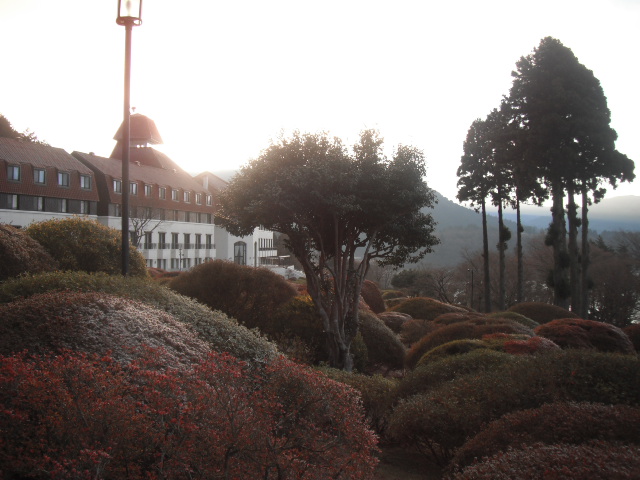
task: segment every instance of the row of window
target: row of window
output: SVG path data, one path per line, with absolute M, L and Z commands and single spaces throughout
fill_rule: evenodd
M 22 170 L 20 165 L 7 165 L 7 177 L 9 181 L 20 182 L 22 179 Z M 43 168 L 33 168 L 33 180 L 36 185 L 47 185 L 47 171 Z M 57 185 L 61 187 L 70 187 L 70 172 L 59 172 L 57 174 Z M 90 175 L 82 174 L 80 176 L 80 188 L 87 190 L 91 190 L 92 178 Z
M 113 189 L 115 193 L 122 193 L 122 181 L 118 179 L 113 179 Z M 153 186 L 149 184 L 144 184 L 144 195 L 150 198 L 153 194 Z M 131 182 L 129 191 L 131 195 L 138 195 L 138 183 L 134 182 Z M 192 195 L 193 192 L 189 191 L 183 191 L 183 201 L 186 203 L 191 203 Z M 162 186 L 158 188 L 158 194 L 159 198 L 165 200 L 167 192 L 167 188 Z M 171 189 L 171 200 L 175 201 L 179 201 L 179 189 Z M 198 206 L 203 204 L 203 193 L 195 193 L 195 202 Z M 212 206 L 212 195 L 205 195 L 206 206 Z
M 131 206 L 129 212 L 130 218 L 137 218 L 145 220 L 170 221 L 209 224 L 213 224 L 213 215 L 210 213 L 175 210 L 147 207 L 141 207 Z M 120 204 L 109 204 L 108 216 L 122 217 L 122 209 Z
M 1 193 L 0 196 L 0 208 L 14 210 L 32 211 L 94 215 L 97 213 L 97 203 L 89 201 L 68 199 L 64 198 L 55 198 L 39 196 L 8 194 Z
M 215 248 L 213 241 L 213 234 L 204 234 L 204 244 L 203 242 L 203 234 L 192 234 L 195 241 L 194 245 L 191 242 L 192 238 L 191 234 L 187 233 L 183 234 L 183 243 L 179 243 L 179 233 L 171 233 L 170 243 L 167 242 L 167 234 L 164 232 L 158 232 L 158 244 L 153 243 L 153 232 L 145 232 L 144 237 L 143 248 L 148 250 L 157 248 L 162 249 L 203 249 L 201 248 L 210 249 Z

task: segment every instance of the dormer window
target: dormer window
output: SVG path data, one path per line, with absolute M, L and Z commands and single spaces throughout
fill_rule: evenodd
M 62 187 L 69 187 L 70 181 L 70 176 L 68 172 L 58 172 L 58 185 Z
M 148 184 L 145 184 L 144 189 L 145 195 L 146 197 L 150 197 L 152 194 L 152 185 Z
M 113 189 L 115 193 L 122 193 L 122 187 L 121 180 L 115 179 L 113 181 Z
M 44 185 L 46 182 L 46 173 L 45 169 L 39 168 L 35 168 L 34 171 L 34 182 L 35 184 Z
M 87 175 L 80 175 L 80 186 L 82 189 L 89 190 L 91 189 L 91 176 Z
M 178 190 L 176 189 L 172 189 L 172 200 L 175 201 L 179 201 L 178 194 Z
M 166 188 L 164 187 L 159 187 L 159 198 L 164 200 L 165 198 L 166 200 Z
M 196 203 L 197 205 L 201 205 L 202 203 L 202 194 L 200 193 L 196 193 L 195 196 Z
M 212 206 L 212 197 L 211 195 L 207 195 L 206 198 L 206 205 L 208 206 Z
M 21 180 L 21 169 L 19 165 L 8 165 L 7 170 L 7 177 L 9 181 L 15 181 L 17 182 Z
M 135 182 L 131 182 L 130 185 L 130 194 L 133 195 L 137 195 L 138 193 L 138 184 Z
M 184 194 L 184 202 L 186 203 L 190 203 L 191 201 L 191 192 L 187 191 L 185 191 Z

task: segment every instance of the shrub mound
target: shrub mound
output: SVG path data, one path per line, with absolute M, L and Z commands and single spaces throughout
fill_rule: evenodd
M 402 291 L 398 290 L 383 290 L 381 293 L 384 300 L 387 300 L 406 297 L 406 293 Z
M 533 336 L 533 331 L 514 321 L 502 319 L 491 319 L 481 316 L 472 316 L 467 320 L 443 326 L 426 335 L 417 342 L 411 346 L 405 358 L 405 363 L 407 367 L 412 368 L 418 363 L 422 356 L 434 348 L 454 340 L 467 339 L 478 339 L 487 334 L 496 333 L 519 334 Z
M 623 405 L 606 405 L 589 403 L 561 402 L 542 405 L 542 407 L 510 413 L 489 424 L 478 434 L 469 440 L 456 452 L 452 462 L 454 468 L 462 469 L 473 462 L 476 458 L 490 457 L 500 452 L 506 451 L 511 447 L 516 448 L 537 443 L 552 444 L 581 444 L 597 440 L 640 445 L 640 408 Z
M 640 446 L 629 446 L 603 442 L 594 442 L 586 445 L 571 445 L 561 444 L 555 445 L 535 444 L 519 450 L 510 450 L 468 468 L 452 477 L 452 480 L 502 480 L 525 479 L 566 480 L 582 479 L 597 480 L 637 480 L 640 469 Z
M 631 341 L 636 351 L 636 352 L 640 352 L 640 324 L 633 324 L 623 328 L 623 331 L 628 337 Z
M 616 326 L 596 321 L 570 318 L 551 321 L 536 328 L 535 333 L 540 336 L 550 339 L 562 348 L 590 348 L 605 352 L 616 352 L 626 354 L 633 354 L 635 350 L 628 336 Z
M 410 315 L 412 318 L 433 321 L 436 317 L 445 313 L 456 312 L 465 313 L 464 309 L 440 302 L 434 299 L 427 297 L 416 297 L 407 299 L 389 309 L 391 311 L 403 313 Z
M 0 223 L 0 282 L 12 277 L 15 277 L 21 274 L 55 270 L 58 264 L 40 244 L 21 230 L 7 224 Z
M 399 335 L 402 342 L 409 347 L 417 342 L 422 338 L 440 328 L 433 321 L 420 319 L 408 318 L 410 319 L 403 323 Z
M 378 314 L 378 318 L 379 318 L 395 333 L 400 333 L 405 322 L 406 322 L 412 319 L 409 315 L 397 312 L 383 312 Z
M 544 324 L 556 319 L 565 318 L 578 318 L 577 315 L 561 307 L 549 304 L 537 302 L 523 302 L 512 306 L 506 311 L 510 312 L 514 312 L 524 316 L 540 324 Z
M 0 355 L 10 355 L 24 350 L 38 354 L 75 350 L 91 354 L 104 355 L 110 352 L 117 361 L 129 362 L 145 347 L 162 349 L 164 361 L 174 367 L 186 365 L 203 356 L 209 351 L 208 345 L 183 323 L 176 320 L 172 315 L 143 303 L 107 294 L 91 292 L 86 293 L 65 291 L 39 294 L 7 304 L 0 305 Z
M 228 355 L 212 354 L 188 370 L 163 370 L 151 355 L 126 367 L 110 358 L 66 352 L 58 356 L 29 358 L 23 355 L 0 358 L 0 470 L 6 478 L 46 478 L 74 478 L 125 478 L 135 480 L 154 478 L 188 479 L 193 478 L 237 478 L 360 479 L 371 478 L 376 464 L 376 438 L 366 425 L 355 390 L 280 358 L 264 368 L 252 369 Z
M 368 363 L 375 365 L 383 365 L 394 369 L 398 369 L 403 367 L 406 350 L 404 346 L 395 333 L 381 320 L 374 314 L 365 310 L 361 310 L 359 314 L 360 328 L 361 333 L 368 352 Z
M 539 323 L 519 313 L 512 311 L 503 311 L 501 312 L 494 312 L 487 314 L 487 317 L 492 318 L 496 318 L 512 320 L 525 326 L 533 329 L 539 325 Z
M 89 272 L 104 272 L 110 274 L 121 274 L 122 243 L 120 231 L 103 225 L 94 220 L 89 220 L 74 216 L 69 218 L 57 219 L 34 223 L 26 229 L 26 233 L 43 246 L 58 263 L 61 270 L 77 270 Z M 130 245 L 129 275 L 144 277 L 148 275 L 144 256 L 134 247 Z
M 480 318 L 486 318 L 485 314 L 474 312 L 466 312 L 452 312 L 443 314 L 436 317 L 433 321 L 434 325 L 443 326 L 458 323 L 465 321 L 472 320 Z
M 377 284 L 369 280 L 365 280 L 362 285 L 361 296 L 371 311 L 377 314 L 385 311 L 386 309 L 385 303 L 383 299 L 382 294 Z
M 91 274 L 84 272 L 51 272 L 11 279 L 0 284 L 0 303 L 5 303 L 21 297 L 25 297 L 40 293 L 65 290 L 88 292 L 101 292 L 140 301 L 162 310 L 194 329 L 213 351 L 228 352 L 237 358 L 249 361 L 269 361 L 275 357 L 277 350 L 275 345 L 218 311 L 214 311 L 199 303 L 147 279 L 107 275 L 103 273 Z
M 295 288 L 284 278 L 265 268 L 256 268 L 239 265 L 228 261 L 217 260 L 201 264 L 173 279 L 169 284 L 170 288 L 183 295 L 193 298 L 215 310 L 219 310 L 236 319 L 242 324 L 250 328 L 258 328 L 264 332 L 270 332 L 271 313 L 277 310 L 280 306 L 297 295 Z

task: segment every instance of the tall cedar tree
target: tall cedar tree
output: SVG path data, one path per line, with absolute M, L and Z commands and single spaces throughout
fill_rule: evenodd
M 307 289 L 322 319 L 331 366 L 351 371 L 353 364 L 350 348 L 358 329 L 358 311 L 361 288 L 371 260 L 376 260 L 379 265 L 401 266 L 406 263 L 419 261 L 438 241 L 433 234 L 435 222 L 423 209 L 434 207 L 435 196 L 423 180 L 426 172 L 422 152 L 412 147 L 399 146 L 391 160 L 386 159 L 382 152 L 383 141 L 374 130 L 363 131 L 351 154 L 337 138 L 331 139 L 325 134 L 293 134 L 291 138 L 281 138 L 241 170 L 220 196 L 219 224 L 235 235 L 247 235 L 259 226 L 287 235 L 287 247 L 300 262 L 307 278 Z
M 579 62 L 571 50 L 554 38 L 545 37 L 533 53 L 518 60 L 508 102 L 518 118 L 527 138 L 524 161 L 536 166 L 538 178 L 542 179 L 550 189 L 552 200 L 552 219 L 548 234 L 548 243 L 554 250 L 554 266 L 551 278 L 554 290 L 554 303 L 568 309 L 571 295 L 578 296 L 578 277 L 586 282 L 586 268 L 588 264 L 588 251 L 582 251 L 583 273 L 578 275 L 577 229 L 579 225 L 573 196 L 578 193 L 582 194 L 584 207 L 589 203 L 588 193 L 593 191 L 596 202 L 604 194 L 598 185 L 605 179 L 615 186 L 617 181 L 629 181 L 633 179 L 633 162 L 615 150 L 616 132 L 610 128 L 610 114 L 602 88 L 592 72 Z M 570 249 L 567 244 L 567 230 L 564 207 L 566 192 L 569 206 L 569 229 L 572 236 Z M 583 208 L 583 238 L 587 235 L 587 209 Z M 582 283 L 580 298 L 586 297 L 586 284 Z M 574 302 L 574 306 L 584 310 Z
M 486 207 L 486 201 L 494 184 L 491 167 L 493 156 L 492 148 L 490 142 L 490 130 L 488 122 L 477 118 L 470 127 L 465 141 L 463 145 L 463 154 L 461 158 L 461 163 L 457 171 L 458 179 L 458 190 L 457 199 L 463 202 L 469 202 L 479 210 L 482 216 L 483 238 L 483 276 L 484 312 L 492 311 L 491 300 L 489 254 Z

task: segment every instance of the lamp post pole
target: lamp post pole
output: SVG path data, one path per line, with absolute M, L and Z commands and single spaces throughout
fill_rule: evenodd
M 130 187 L 129 173 L 130 155 L 130 90 L 132 27 L 141 24 L 141 16 L 142 0 L 135 1 L 125 0 L 123 5 L 122 0 L 118 0 L 118 15 L 116 23 L 125 27 L 125 57 L 124 80 L 124 98 L 122 140 L 122 208 L 121 212 L 122 220 L 121 228 L 122 248 L 122 275 L 126 277 L 129 273 L 130 242 L 129 227 L 129 209 Z

